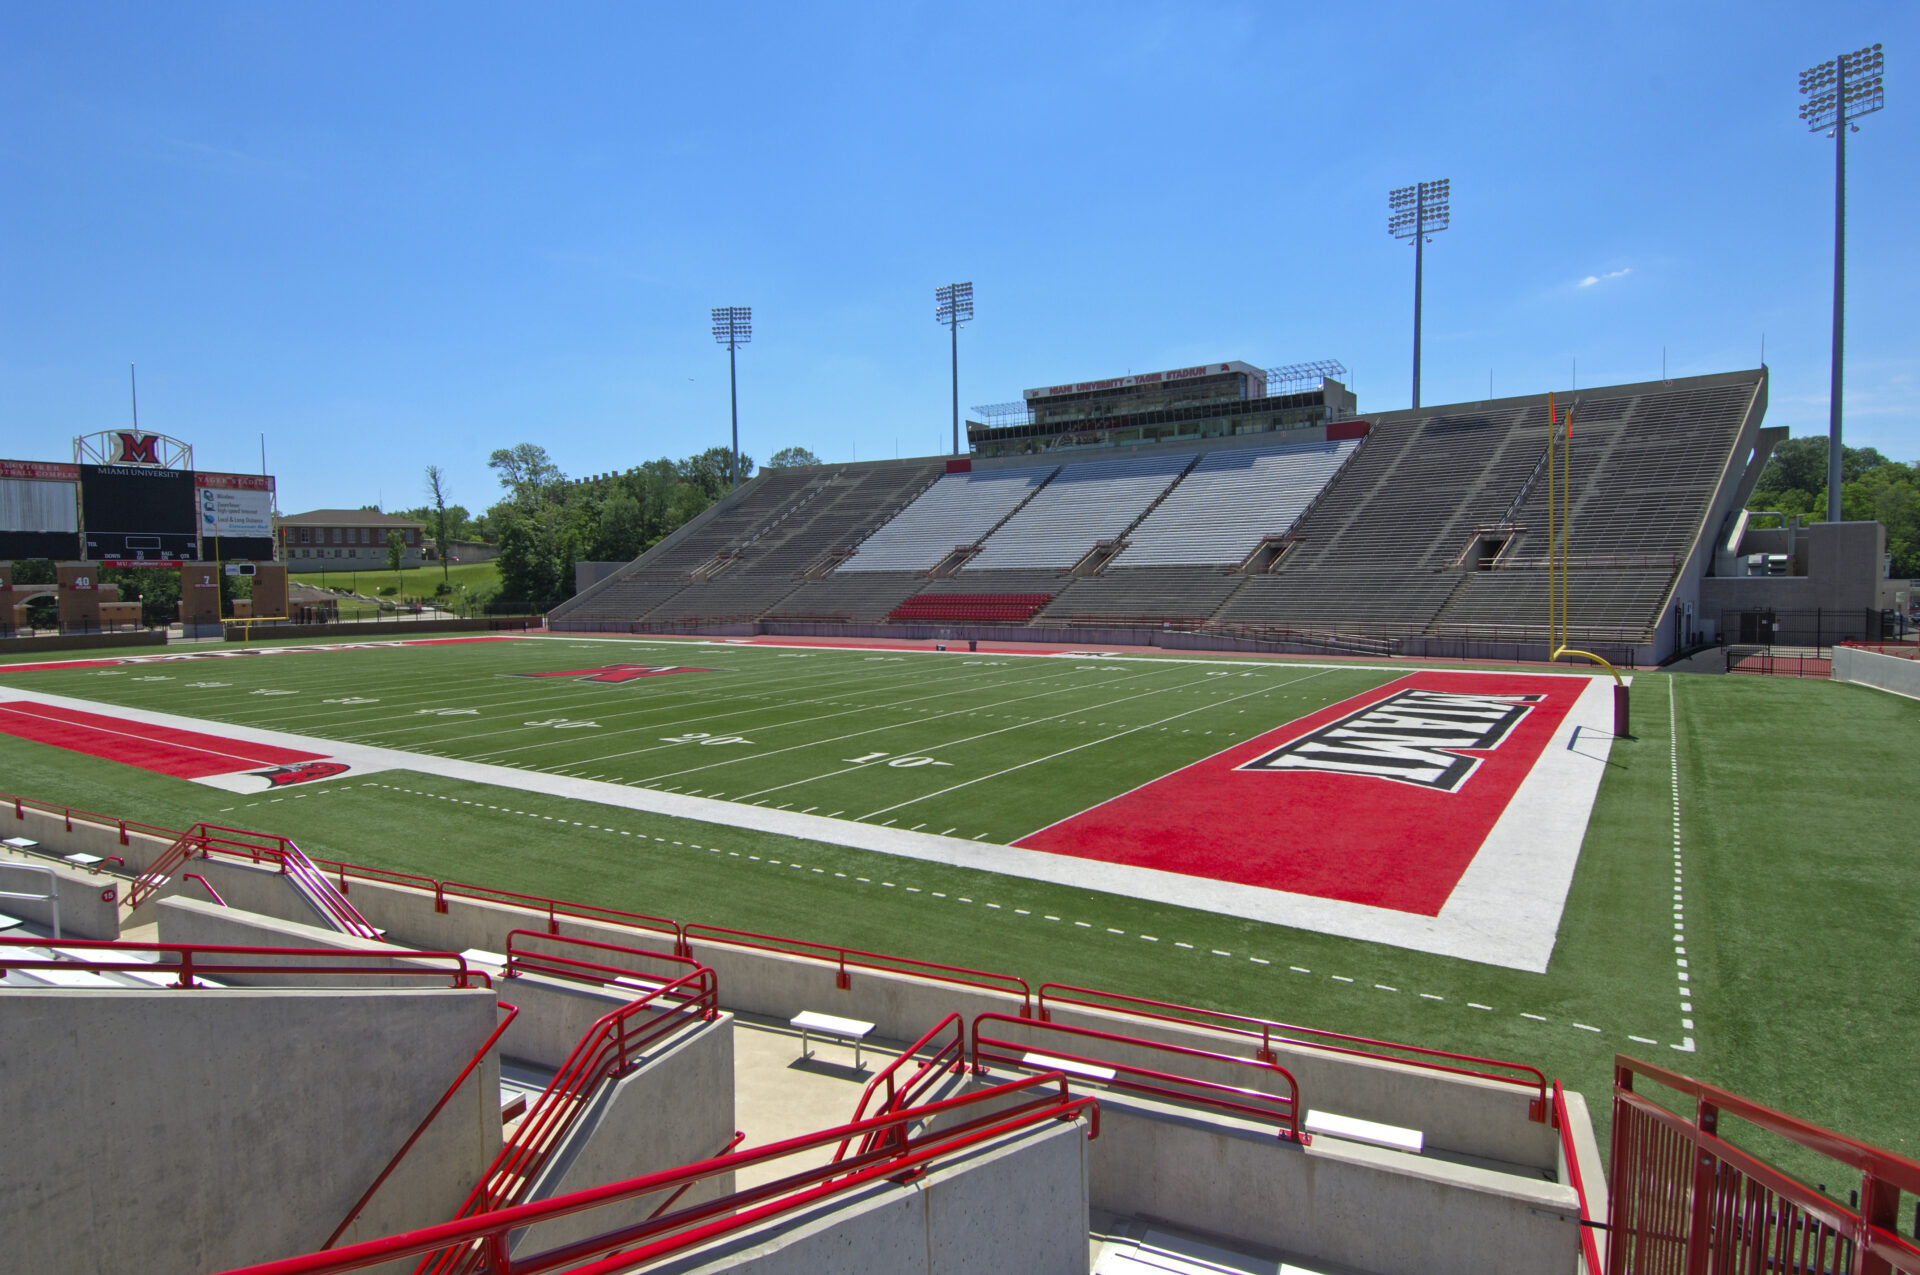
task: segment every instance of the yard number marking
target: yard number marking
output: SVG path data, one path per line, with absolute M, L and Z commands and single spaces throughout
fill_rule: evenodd
M 753 744 L 752 741 L 736 735 L 714 735 L 703 732 L 692 732 L 672 737 L 661 737 L 662 742 L 675 743 L 695 743 L 707 745 Z

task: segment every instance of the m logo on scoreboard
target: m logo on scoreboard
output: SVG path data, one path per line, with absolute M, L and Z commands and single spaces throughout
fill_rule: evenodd
M 1485 759 L 1467 754 L 1495 750 L 1544 697 L 1536 694 L 1498 695 L 1409 689 L 1349 714 L 1240 766 L 1240 770 L 1332 773 L 1384 779 L 1450 793 L 1459 792 Z
M 158 455 L 158 445 L 161 436 L 120 431 L 115 434 L 119 444 L 112 463 L 158 466 L 162 463 Z

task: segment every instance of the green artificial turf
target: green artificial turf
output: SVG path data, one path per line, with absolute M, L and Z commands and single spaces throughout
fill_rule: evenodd
M 1339 1031 L 1533 1063 L 1589 1097 L 1604 1145 L 1613 1054 L 1632 1053 L 1909 1155 L 1920 1127 L 1906 1096 L 1917 1013 L 1914 756 L 1920 755 L 1920 704 L 1860 688 L 1809 681 L 1641 674 L 1634 689 L 1634 736 L 1613 746 L 1548 972 L 1539 975 L 1126 898 L 748 831 L 395 771 L 247 798 L 0 736 L 0 789 L 178 827 L 204 819 L 293 836 L 312 855 L 638 911 L 1219 1008 Z M 911 824 L 1004 841 L 1393 676 L 1398 670 L 1013 658 L 556 640 L 258 657 L 0 676 L 13 685 L 323 736 L 743 798 L 861 815 L 911 802 Z M 513 675 L 621 663 L 692 664 L 722 670 L 610 685 Z M 1676 944 L 1670 693 L 1677 727 L 1685 938 Z M 1755 1138 L 1788 1169 L 1843 1194 L 1847 1181 L 1815 1159 Z M 927 792 L 1025 763 L 1021 769 L 923 801 Z M 888 768 L 885 760 L 923 755 L 956 763 Z M 696 733 L 752 745 L 666 741 Z

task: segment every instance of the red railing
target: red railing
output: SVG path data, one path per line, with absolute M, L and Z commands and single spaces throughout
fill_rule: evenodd
M 502 904 L 538 912 L 545 911 L 549 934 L 558 934 L 560 919 L 568 918 L 666 934 L 674 939 L 676 953 L 682 953 L 680 925 L 669 919 L 486 887 L 453 882 L 440 882 L 434 886 L 436 911 L 446 913 L 448 898 L 458 898 Z
M 1072 1095 L 1062 1074 L 1055 1071 L 892 1114 L 573 1193 L 337 1249 L 237 1269 L 225 1275 L 334 1275 L 420 1254 L 460 1255 L 496 1275 L 567 1270 L 577 1275 L 611 1275 L 886 1179 L 903 1181 L 923 1175 L 937 1163 L 980 1144 L 1050 1122 L 1088 1119 L 1088 1139 L 1098 1137 L 1098 1103 L 1093 1097 Z M 905 1131 L 930 1122 L 941 1124 L 849 1161 L 807 1165 L 770 1182 L 529 1256 L 509 1253 L 508 1235 L 550 1220 L 664 1192 L 810 1152 L 893 1125 Z
M 1876 1148 L 1663 1068 L 1618 1054 L 1615 1061 L 1608 1268 L 1609 1275 L 1744 1275 L 1749 1272 L 1873 1275 L 1920 1275 L 1920 1250 L 1896 1233 L 1900 1192 L 1920 1194 L 1920 1162 Z M 1844 1205 L 1804 1185 L 1719 1136 L 1720 1117 L 1732 1116 L 1862 1174 L 1857 1204 Z M 1693 1099 L 1693 1117 L 1679 1116 L 1634 1090 L 1639 1076 Z
M 170 880 L 173 873 L 191 859 L 195 847 L 193 831 L 179 835 L 127 888 L 126 902 L 130 910 L 136 908 L 149 899 Z
M 77 969 L 97 972 L 178 973 L 177 987 L 196 988 L 195 978 L 245 974 L 330 977 L 339 976 L 384 976 L 451 979 L 450 987 L 493 986 L 486 972 L 470 968 L 458 953 L 408 950 L 391 955 L 330 949 L 211 944 L 179 944 L 94 940 L 62 940 L 62 952 L 99 951 L 99 959 L 14 958 L 5 954 L 11 949 L 46 945 L 48 940 L 0 938 L 0 979 L 10 969 Z M 236 956 L 268 956 L 300 959 L 303 964 L 244 962 L 221 959 Z M 154 952 L 160 960 L 112 959 L 117 953 Z M 421 965 L 417 962 L 447 962 L 450 967 Z
M 1249 1059 L 1113 1033 L 982 1012 L 972 1021 L 972 1065 L 977 1074 L 991 1064 L 1014 1069 L 1045 1070 L 1057 1064 L 1072 1064 L 1062 1070 L 1089 1068 L 1112 1075 L 1099 1078 L 1112 1087 L 1214 1109 L 1238 1116 L 1276 1122 L 1280 1139 L 1300 1142 L 1298 1086 L 1292 1074 L 1276 1062 Z M 1185 1062 L 1253 1070 L 1284 1082 L 1284 1092 L 1278 1093 L 1139 1066 L 1107 1056 L 1121 1049 L 1139 1049 Z M 984 1034 L 983 1023 L 1004 1022 L 1047 1040 L 1037 1047 Z M 1067 1052 L 1069 1046 L 1055 1041 L 1078 1042 L 1089 1048 L 1103 1049 L 1103 1055 Z
M 0 799 L 12 801 L 16 820 L 24 820 L 28 808 L 41 813 L 62 815 L 66 832 L 72 832 L 74 819 L 109 826 L 117 826 L 120 846 L 128 845 L 130 832 L 171 840 L 176 839 L 180 834 L 174 830 L 98 814 L 49 802 L 8 794 Z
M 1582 1254 L 1585 1262 L 1584 1275 L 1601 1275 L 1605 1268 L 1601 1262 L 1596 1239 L 1596 1228 L 1603 1227 L 1605 1222 L 1593 1216 L 1579 1163 L 1572 1127 L 1561 1082 L 1557 1079 L 1553 1082 L 1552 1103 L 1553 1126 L 1559 1130 L 1563 1157 L 1568 1167 L 1568 1183 L 1576 1192 L 1579 1201 Z
M 602 985 L 623 981 L 644 983 L 655 989 L 703 967 L 692 958 L 530 930 L 513 930 L 507 936 L 504 976 L 509 979 L 528 973 Z M 585 956 L 538 950 L 539 945 L 554 945 L 601 958 L 589 961 Z M 635 968 L 606 963 L 618 957 L 631 961 Z M 645 965 L 662 967 L 650 973 Z M 536 946 L 529 950 L 528 940 Z
M 950 1013 L 888 1064 L 865 1086 L 852 1119 L 853 1123 L 914 1105 L 945 1074 L 963 1071 L 967 1065 L 965 1021 L 959 1013 Z M 906 1082 L 896 1082 L 896 1075 L 907 1064 L 916 1061 L 920 1064 Z M 935 1049 L 934 1040 L 951 1027 L 954 1039 Z M 844 1140 L 836 1150 L 834 1160 L 838 1163 L 847 1153 L 849 1142 Z M 870 1109 L 870 1105 L 884 1084 L 885 1096 L 877 1108 Z M 933 1052 L 926 1060 L 919 1060 L 916 1056 L 930 1048 Z M 874 1149 L 864 1140 L 860 1148 L 861 1153 Z M 886 1135 L 868 1135 L 869 1139 L 891 1135 L 891 1127 Z
M 698 940 L 798 956 L 835 964 L 837 988 L 850 988 L 849 968 L 858 968 L 910 976 L 933 981 L 1020 996 L 1022 1018 L 1031 1017 L 1031 996 L 1029 984 L 1020 977 L 795 939 L 780 937 L 698 923 L 687 923 L 680 928 L 684 944 L 690 945 Z
M 280 838 L 279 856 L 281 872 L 290 877 L 300 892 L 322 915 L 332 928 L 355 937 L 378 941 L 382 936 L 325 877 L 316 864 L 289 839 Z
M 223 908 L 228 906 L 223 898 L 215 888 L 201 873 L 183 873 L 181 879 L 198 881 L 215 903 Z
M 321 1246 L 322 1251 L 331 1248 L 354 1221 L 427 1129 L 496 1044 L 518 1014 L 517 1006 L 499 1000 L 496 1005 L 506 1013 L 493 1031 L 394 1155 Z
M 1534 1090 L 1529 1110 L 1531 1120 L 1544 1123 L 1548 1116 L 1547 1082 L 1542 1071 L 1530 1065 L 1372 1039 L 1267 1020 L 1056 983 L 1046 983 L 1038 991 L 1038 1010 L 1040 1021 L 1051 1021 L 1051 1007 L 1065 1005 L 1108 1012 L 1260 1040 L 1258 1060 L 1274 1061 L 1274 1043 L 1324 1052 L 1394 1062 L 1424 1069 L 1517 1085 Z
M 718 1015 L 717 984 L 712 970 L 697 965 L 691 973 L 662 985 L 593 1023 L 464 1201 L 455 1219 L 479 1217 L 519 1204 L 533 1188 L 541 1170 L 602 1084 L 631 1070 L 644 1050 L 693 1021 L 711 1021 Z M 420 1264 L 417 1272 L 441 1275 L 478 1270 L 483 1256 L 481 1249 L 455 1249 Z

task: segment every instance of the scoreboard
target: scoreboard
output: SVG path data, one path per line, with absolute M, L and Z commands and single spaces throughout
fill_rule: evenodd
M 82 465 L 80 469 L 81 514 L 84 526 L 85 556 L 89 559 L 189 559 L 198 557 L 193 478 L 191 471 L 127 465 Z

